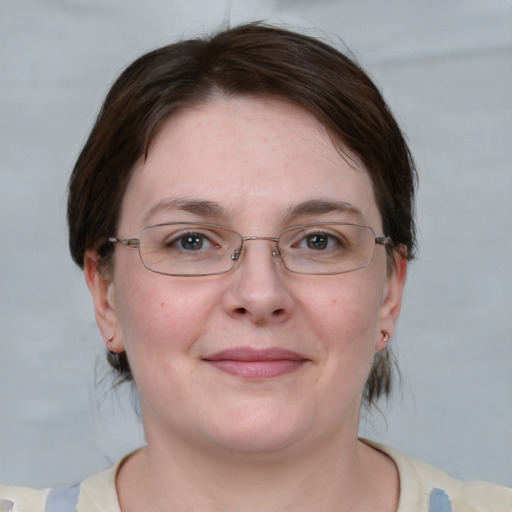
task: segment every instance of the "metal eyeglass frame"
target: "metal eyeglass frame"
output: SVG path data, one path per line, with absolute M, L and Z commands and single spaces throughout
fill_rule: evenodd
M 368 266 L 373 259 L 374 252 L 372 252 L 372 256 L 367 263 L 359 267 L 353 269 L 335 272 L 313 273 L 296 271 L 288 268 L 279 248 L 279 239 L 286 232 L 303 228 L 319 226 L 339 225 L 356 226 L 365 228 L 371 231 L 374 237 L 374 244 L 393 247 L 393 242 L 391 238 L 387 236 L 375 236 L 374 230 L 369 226 L 363 224 L 336 222 L 321 222 L 292 226 L 279 233 L 277 237 L 259 236 L 244 236 L 229 227 L 211 223 L 191 222 L 168 222 L 147 226 L 142 229 L 137 236 L 139 237 L 142 232 L 150 228 L 162 226 L 180 225 L 180 224 L 193 226 L 219 228 L 229 231 L 236 234 L 240 237 L 242 245 L 234 251 L 230 258 L 235 263 L 229 268 L 223 271 L 215 272 L 194 274 L 172 273 L 158 271 L 147 266 L 142 257 L 140 250 L 140 238 L 135 237 L 129 238 L 108 237 L 108 242 L 113 244 L 118 243 L 126 247 L 138 249 L 139 257 L 144 267 L 152 272 L 163 275 L 185 277 L 197 277 L 213 275 L 221 275 L 234 269 L 243 251 L 243 245 L 245 241 L 261 240 L 270 241 L 276 243 L 276 249 L 273 249 L 272 256 L 279 256 L 284 267 L 290 272 L 305 275 L 335 275 L 359 270 Z

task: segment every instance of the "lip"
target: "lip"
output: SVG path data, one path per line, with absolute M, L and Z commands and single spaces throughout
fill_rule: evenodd
M 296 371 L 310 360 L 295 352 L 280 348 L 257 349 L 246 347 L 240 347 L 221 351 L 217 353 L 204 357 L 203 360 L 217 369 L 229 374 L 248 379 L 262 379 L 273 378 Z

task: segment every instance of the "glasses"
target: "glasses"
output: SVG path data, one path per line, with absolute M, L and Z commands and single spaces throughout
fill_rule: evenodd
M 291 227 L 281 232 L 277 237 L 243 236 L 229 228 L 214 224 L 173 222 L 149 226 L 143 229 L 136 238 L 125 239 L 109 237 L 109 242 L 118 243 L 131 248 L 138 248 L 140 259 L 146 268 L 156 273 L 174 276 L 205 276 L 226 273 L 235 267 L 240 259 L 246 242 L 257 240 L 271 241 L 275 244 L 271 255 L 279 258 L 286 269 L 294 273 L 316 275 L 340 274 L 364 268 L 371 263 L 376 245 L 393 245 L 389 237 L 376 237 L 372 228 L 363 225 L 342 223 L 315 223 Z

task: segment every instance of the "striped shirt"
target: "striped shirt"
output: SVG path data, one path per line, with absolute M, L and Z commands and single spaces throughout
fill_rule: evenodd
M 462 482 L 433 467 L 410 458 L 382 445 L 364 440 L 363 441 L 388 455 L 395 463 L 399 471 L 400 483 L 400 495 L 398 512 L 512 512 L 512 489 L 483 481 Z M 88 477 L 79 485 L 41 490 L 19 487 L 0 488 L 0 498 L 11 499 L 15 504 L 15 512 L 121 512 L 117 496 L 115 478 L 122 460 L 110 468 Z

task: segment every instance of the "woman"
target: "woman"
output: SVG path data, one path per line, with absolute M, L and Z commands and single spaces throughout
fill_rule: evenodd
M 406 143 L 375 86 L 353 61 L 315 39 L 280 29 L 252 24 L 221 32 L 210 39 L 189 40 L 154 51 L 133 63 L 113 86 L 71 176 L 68 207 L 71 254 L 83 270 L 94 301 L 97 320 L 108 350 L 108 360 L 122 380 L 133 380 L 139 390 L 147 445 L 76 487 L 49 490 L 3 489 L 0 496 L 14 500 L 19 511 L 133 512 L 138 511 L 380 511 L 459 512 L 473 510 L 512 511 L 512 490 L 484 482 L 463 483 L 385 447 L 357 438 L 360 407 L 391 391 L 391 364 L 387 348 L 399 314 L 408 261 L 414 256 L 415 238 L 413 216 L 415 173 Z

